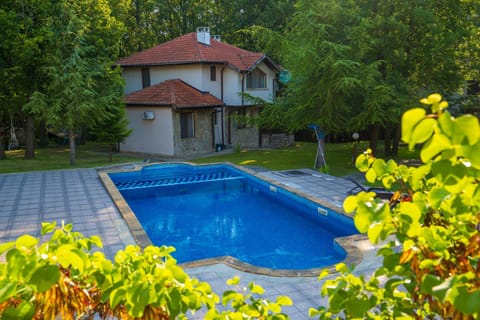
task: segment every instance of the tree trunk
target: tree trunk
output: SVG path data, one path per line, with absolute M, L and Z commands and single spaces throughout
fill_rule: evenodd
M 372 151 L 373 155 L 376 155 L 376 152 L 379 134 L 379 125 L 377 124 L 375 124 L 371 127 L 370 132 L 370 146 L 369 146 Z
M 109 145 L 109 162 L 113 162 L 113 154 L 112 156 L 113 150 L 113 145 L 111 142 Z
M 35 140 L 34 121 L 34 117 L 30 115 L 27 115 L 27 117 L 25 125 L 25 131 L 26 147 L 24 157 L 27 160 L 35 159 Z
M 40 130 L 38 131 L 39 137 L 39 147 L 47 147 L 48 145 L 48 134 L 46 128 L 45 121 L 41 121 L 40 124 Z
M 70 154 L 70 165 L 73 166 L 75 165 L 75 154 L 76 150 L 75 141 L 75 135 L 73 130 L 69 130 L 69 136 Z
M 399 145 L 401 137 L 401 130 L 399 125 L 398 124 L 395 128 L 393 140 L 392 151 L 392 156 L 396 157 L 397 156 L 398 156 Z
M 5 149 L 4 144 L 4 136 L 0 134 L 0 160 L 2 160 L 6 159 Z
M 390 157 L 392 154 L 392 147 L 391 143 L 392 133 L 392 129 L 387 123 L 387 126 L 385 126 L 384 146 L 384 156 L 386 157 Z

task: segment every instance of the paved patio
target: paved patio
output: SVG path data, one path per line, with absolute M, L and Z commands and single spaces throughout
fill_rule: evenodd
M 98 235 L 103 239 L 105 255 L 113 260 L 115 252 L 129 244 L 135 243 L 134 239 L 119 211 L 102 184 L 95 169 L 76 169 L 10 174 L 0 174 L 0 243 L 11 241 L 26 233 L 39 237 L 40 225 L 42 221 L 73 223 L 74 229 L 87 236 Z M 219 295 L 229 287 L 225 281 L 234 276 L 241 276 L 240 287 L 245 286 L 252 280 L 266 289 L 265 297 L 273 300 L 280 295 L 288 295 L 294 302 L 294 306 L 283 309 L 294 320 L 308 319 L 308 309 L 326 303 L 319 294 L 321 285 L 314 277 L 273 277 L 246 273 L 220 264 L 215 265 L 187 269 L 189 274 L 211 284 L 215 292 Z M 354 186 L 352 182 L 306 169 L 275 172 L 269 171 L 260 171 L 256 173 L 269 180 L 274 181 L 288 188 L 305 194 L 336 210 L 340 210 L 347 191 Z M 375 249 L 365 240 L 359 239 L 352 244 L 361 249 L 364 259 L 356 268 L 356 273 L 370 273 L 373 265 L 379 264 L 379 260 L 375 255 Z M 192 319 L 203 319 L 202 312 L 190 317 Z

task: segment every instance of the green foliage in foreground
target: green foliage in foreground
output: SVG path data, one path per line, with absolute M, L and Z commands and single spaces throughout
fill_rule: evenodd
M 420 155 L 423 164 L 417 168 L 400 165 L 392 160 L 375 159 L 368 151 L 357 158 L 356 165 L 369 182 L 381 181 L 387 189 L 395 190 L 396 194 L 390 203 L 379 201 L 372 192 L 362 192 L 345 200 L 344 207 L 346 212 L 355 212 L 355 224 L 359 231 L 366 234 L 373 244 L 382 244 L 379 253 L 383 258 L 383 263 L 371 278 L 353 276 L 352 270 L 343 265 L 336 266 L 341 275 L 335 279 L 326 281 L 321 294 L 329 297 L 329 306 L 310 311 L 311 315 L 324 319 L 338 318 L 393 319 L 478 319 L 480 315 L 480 130 L 478 118 L 471 115 L 464 115 L 454 119 L 446 109 L 447 105 L 437 93 L 420 102 L 431 107 L 432 114 L 427 114 L 424 108 L 417 108 L 407 111 L 402 118 L 402 139 L 412 148 L 418 144 L 423 144 Z
M 42 236 L 50 236 L 49 240 L 40 244 L 40 240 L 29 235 L 20 236 L 15 242 L 0 244 L 0 254 L 5 254 L 6 263 L 0 263 L 0 319 L 89 319 L 94 317 L 124 319 L 187 319 L 187 312 L 193 313 L 203 307 L 208 310 L 204 319 L 287 319 L 287 316 L 281 313 L 282 306 L 291 305 L 291 299 L 281 296 L 274 302 L 262 298 L 263 288 L 253 283 L 244 291 L 228 290 L 223 294 L 222 303 L 225 307 L 223 311 L 217 311 L 216 306 L 220 299 L 211 289 L 209 284 L 190 277 L 177 264 L 170 254 L 175 248 L 164 246 L 160 247 L 148 246 L 143 250 L 136 246 L 128 246 L 123 250 L 118 251 L 113 261 L 106 259 L 103 253 L 93 250 L 94 246 L 102 248 L 101 238 L 94 236 L 88 238 L 72 230 L 72 225 L 65 225 L 57 229 L 55 223 L 42 223 Z M 230 279 L 229 284 L 234 286 L 238 284 L 239 278 Z

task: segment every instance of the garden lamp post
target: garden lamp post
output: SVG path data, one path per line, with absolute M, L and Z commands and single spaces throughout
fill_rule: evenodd
M 355 132 L 352 134 L 353 142 L 353 151 L 352 162 L 352 166 L 355 166 L 355 163 L 357 151 L 357 146 L 359 137 L 359 133 Z

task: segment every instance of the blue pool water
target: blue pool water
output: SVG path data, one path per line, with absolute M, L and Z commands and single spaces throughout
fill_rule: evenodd
M 302 270 L 323 267 L 345 259 L 345 251 L 334 243 L 333 238 L 355 234 L 356 230 L 351 219 L 248 174 L 232 166 L 226 165 L 212 165 L 195 167 L 183 164 L 146 166 L 143 171 L 124 173 L 112 173 L 110 176 L 137 217 L 154 245 L 173 245 L 177 250 L 172 254 L 180 263 L 228 255 L 255 266 L 276 269 Z

